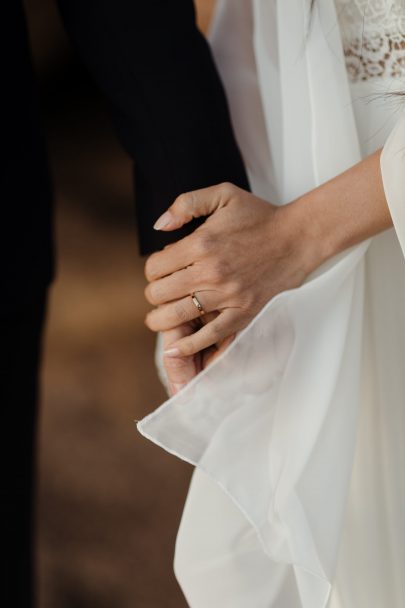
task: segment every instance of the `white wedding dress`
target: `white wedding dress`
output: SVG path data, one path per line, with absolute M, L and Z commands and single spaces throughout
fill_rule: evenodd
M 218 360 L 176 395 L 138 424 L 140 432 L 172 453 L 196 465 L 177 540 L 174 570 L 191 608 L 402 608 L 405 604 L 405 124 L 405 97 L 389 95 L 396 89 L 405 91 L 405 0 L 316 0 L 312 19 L 308 22 L 310 0 L 221 0 L 209 38 L 227 92 L 235 129 L 254 192 L 279 205 L 331 178 L 383 145 L 381 168 L 394 228 L 340 254 L 318 269 L 301 287 L 275 296 Z

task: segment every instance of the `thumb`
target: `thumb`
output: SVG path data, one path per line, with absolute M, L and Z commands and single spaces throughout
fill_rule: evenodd
M 161 215 L 153 226 L 155 230 L 161 230 L 168 231 L 177 229 L 189 222 L 194 218 L 210 215 L 220 208 L 226 205 L 238 189 L 237 187 L 229 183 L 221 184 L 181 194 L 168 209 L 166 212 Z

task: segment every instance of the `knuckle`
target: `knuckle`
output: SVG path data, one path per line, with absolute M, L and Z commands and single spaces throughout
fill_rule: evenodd
M 150 298 L 150 285 L 147 285 L 144 290 L 144 295 L 146 299 L 149 303 L 151 303 Z
M 196 195 L 194 191 L 191 191 L 187 193 L 187 205 L 193 210 L 195 209 L 197 201 L 197 199 Z
M 212 251 L 214 244 L 214 239 L 212 235 L 206 231 L 200 231 L 199 234 L 196 234 L 195 245 L 195 250 L 196 254 L 200 257 L 204 257 Z
M 150 256 L 145 263 L 144 272 L 146 279 L 149 281 L 153 280 L 156 274 L 156 268 L 154 256 Z
M 213 343 L 218 341 L 219 340 L 221 336 L 221 332 L 220 325 L 216 323 L 213 322 L 211 325 L 210 332 L 210 341 L 211 339 Z
M 166 357 L 164 359 L 164 364 L 167 371 L 176 372 L 180 372 L 184 370 L 188 367 L 189 363 L 188 361 L 183 358 L 179 357 L 174 358 Z
M 188 204 L 188 193 L 181 193 L 178 197 L 177 196 L 176 203 L 179 207 L 183 208 L 186 205 Z
M 176 303 L 174 307 L 174 311 L 176 320 L 181 323 L 185 322 L 188 318 L 187 313 L 182 303 Z
M 159 331 L 160 329 L 160 325 L 158 320 L 155 315 L 156 314 L 150 313 L 146 316 L 145 321 L 145 325 L 152 331 Z
M 188 338 L 190 339 L 185 340 L 182 346 L 181 347 L 182 355 L 185 356 L 189 356 L 195 353 L 196 352 L 195 347 L 195 340 L 192 338 Z
M 209 269 L 207 271 L 208 277 L 207 277 L 210 282 L 214 284 L 219 284 L 224 282 L 227 276 L 228 265 L 222 260 L 217 259 L 211 262 Z
M 229 198 L 233 196 L 234 195 L 236 190 L 236 186 L 233 184 L 229 182 L 223 182 L 219 185 L 220 195 L 225 198 Z
M 232 278 L 227 284 L 227 291 L 229 295 L 229 296 L 234 297 L 240 294 L 242 290 L 242 285 L 240 281 L 236 278 Z
M 238 301 L 238 308 L 241 316 L 250 315 L 255 308 L 257 303 L 255 298 L 253 294 L 248 293 L 239 294 Z
M 148 285 L 145 290 L 145 296 L 149 303 L 153 305 L 158 305 L 162 300 L 162 296 L 163 296 L 161 288 L 152 283 L 152 284 Z
M 176 202 L 179 208 L 182 212 L 190 213 L 193 210 L 195 201 L 195 197 L 193 193 L 194 192 L 186 192 L 179 195 Z

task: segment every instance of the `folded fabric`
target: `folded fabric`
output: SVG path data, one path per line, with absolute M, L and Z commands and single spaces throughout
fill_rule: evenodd
M 264 552 L 274 561 L 292 565 L 303 608 L 325 608 L 329 599 L 339 552 L 356 443 L 359 409 L 367 378 L 364 369 L 364 344 L 373 328 L 364 322 L 367 253 L 370 239 L 329 260 L 299 288 L 277 294 L 236 338 L 226 352 L 177 394 L 137 424 L 140 432 L 161 447 L 205 471 L 231 498 L 257 533 Z M 247 2 L 232 0 L 231 18 L 227 1 L 221 4 L 212 34 L 213 48 L 231 103 L 234 120 L 255 192 L 281 205 L 355 164 L 361 156 L 333 0 L 321 0 L 308 35 L 307 4 L 298 0 L 255 0 Z M 384 186 L 395 228 L 390 238 L 399 240 L 405 253 L 405 113 L 402 113 L 384 148 L 381 161 Z M 231 37 L 244 30 L 235 55 Z M 241 90 L 250 92 L 248 98 L 240 102 Z M 242 20 L 246 27 L 236 27 Z

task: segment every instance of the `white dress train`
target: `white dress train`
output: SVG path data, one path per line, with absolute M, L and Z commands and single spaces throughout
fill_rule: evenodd
M 400 608 L 405 605 L 405 347 L 405 117 L 400 98 L 385 94 L 405 87 L 405 0 L 318 0 L 309 24 L 309 0 L 220 0 L 211 33 L 213 51 L 227 91 L 235 129 L 255 193 L 280 205 L 333 177 L 383 145 L 381 164 L 383 183 L 395 227 L 334 257 L 311 275 L 301 287 L 280 294 L 271 300 L 221 357 L 179 393 L 137 424 L 141 433 L 170 452 L 196 465 L 176 543 L 175 572 L 191 608 Z

